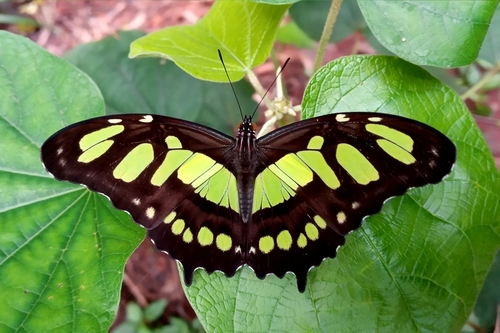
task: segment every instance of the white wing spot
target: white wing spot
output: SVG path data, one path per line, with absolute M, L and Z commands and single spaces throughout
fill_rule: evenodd
M 431 153 L 435 156 L 439 156 L 439 154 L 436 148 L 432 148 L 431 151 Z
M 241 253 L 241 247 L 240 246 L 236 246 L 235 249 L 235 253 Z
M 341 212 L 337 213 L 337 220 L 339 224 L 341 224 L 345 223 L 346 219 L 346 215 L 343 211 L 339 211 Z
M 132 203 L 137 206 L 139 206 L 141 202 L 142 201 L 138 198 L 136 198 L 132 200 Z
M 351 206 L 353 208 L 351 209 L 356 209 L 360 207 L 360 203 L 355 201 L 354 201 Z
M 436 161 L 434 160 L 430 160 L 428 164 L 431 169 L 435 168 L 436 166 Z
M 336 120 L 339 122 L 347 122 L 351 119 L 344 114 L 339 114 L 336 116 Z
M 108 119 L 108 122 L 112 124 L 114 124 L 121 123 L 122 121 L 122 119 L 118 119 L 114 118 L 112 119 Z
M 142 117 L 144 118 L 139 120 L 139 121 L 145 123 L 149 123 L 153 121 L 153 117 L 150 115 L 146 115 Z
M 146 209 L 146 216 L 150 219 L 152 219 L 154 217 L 155 213 L 155 209 L 152 207 L 150 207 Z
M 383 119 L 380 117 L 369 117 L 368 120 L 372 122 L 379 122 Z
M 252 246 L 251 248 L 250 246 L 249 254 L 255 254 L 256 253 L 256 249 Z
M 58 154 L 56 155 L 61 155 L 63 152 L 64 151 L 63 148 L 58 148 L 56 153 Z
M 59 164 L 61 167 L 65 167 L 67 163 L 66 159 L 63 158 L 59 160 Z

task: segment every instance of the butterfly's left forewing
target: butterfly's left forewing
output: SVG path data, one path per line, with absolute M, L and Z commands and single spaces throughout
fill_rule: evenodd
M 186 280 L 189 285 L 195 268 L 202 267 L 209 272 L 219 270 L 231 276 L 243 262 L 242 251 L 235 251 L 235 244 L 240 244 L 243 233 L 239 220 L 236 182 L 233 174 L 228 168 L 235 157 L 231 154 L 234 139 L 208 128 L 189 122 L 167 117 L 144 115 L 115 115 L 88 120 L 71 126 L 55 134 L 45 142 L 42 148 L 42 159 L 46 168 L 58 179 L 86 185 L 90 189 L 108 196 L 115 207 L 129 212 L 135 221 L 148 229 L 148 234 L 159 249 L 165 251 L 183 263 Z

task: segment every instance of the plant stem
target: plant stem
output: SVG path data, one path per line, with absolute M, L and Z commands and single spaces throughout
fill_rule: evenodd
M 342 2 L 342 0 L 332 0 L 332 1 L 324 27 L 321 38 L 319 42 L 317 55 L 315 61 L 313 72 L 314 73 L 321 67 L 326 48 L 333 30 L 333 27 L 336 21 Z
M 465 100 L 473 95 L 479 90 L 495 75 L 500 71 L 500 64 L 498 64 L 494 67 L 483 76 L 481 80 L 480 80 L 469 89 L 463 94 L 460 96 L 462 100 Z

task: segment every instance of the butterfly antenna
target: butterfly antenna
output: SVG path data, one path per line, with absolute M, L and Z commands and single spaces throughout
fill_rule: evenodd
M 280 69 L 278 73 L 266 91 L 259 102 L 254 111 L 252 114 L 251 118 L 253 119 L 254 116 L 256 112 L 262 103 L 264 99 L 273 85 L 274 85 L 276 81 L 280 76 L 280 75 L 288 63 L 290 59 L 291 58 L 288 58 Z
M 229 82 L 234 95 L 239 109 L 242 120 L 243 122 L 243 115 L 241 106 L 236 93 L 234 87 L 230 78 L 228 74 L 227 69 L 224 62 L 220 49 L 218 49 L 218 51 L 219 57 L 224 69 L 226 75 Z

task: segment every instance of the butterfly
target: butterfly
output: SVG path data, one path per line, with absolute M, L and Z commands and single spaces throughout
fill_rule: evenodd
M 331 114 L 297 122 L 277 129 L 257 140 L 250 117 L 245 117 L 234 138 L 196 123 L 158 115 L 131 114 L 106 116 L 83 121 L 65 128 L 51 136 L 41 147 L 41 158 L 47 170 L 57 179 L 83 184 L 91 190 L 107 195 L 116 208 L 129 212 L 135 222 L 143 226 L 158 249 L 166 252 L 183 264 L 185 284 L 191 285 L 196 268 L 203 268 L 209 273 L 220 271 L 230 278 L 243 265 L 250 266 L 260 280 L 271 273 L 281 278 L 289 271 L 295 274 L 299 292 L 305 291 L 308 271 L 326 258 L 334 258 L 348 233 L 358 228 L 366 216 L 377 213 L 388 198 L 402 194 L 410 188 L 439 183 L 451 170 L 456 158 L 456 147 L 446 136 L 428 125 L 395 115 L 365 112 Z

